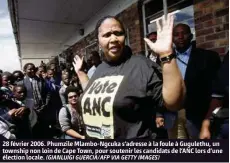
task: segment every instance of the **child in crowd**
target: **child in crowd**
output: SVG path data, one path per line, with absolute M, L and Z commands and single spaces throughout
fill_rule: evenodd
M 62 76 L 62 82 L 63 84 L 60 90 L 59 89 L 59 94 L 61 99 L 62 105 L 65 106 L 66 104 L 66 100 L 65 93 L 66 89 L 70 84 L 70 80 L 69 73 L 63 73 Z
M 8 72 L 4 72 L 2 75 L 2 85 L 1 90 L 5 92 L 7 95 L 11 97 L 12 95 L 12 93 L 13 87 L 11 83 L 12 83 L 12 74 Z
M 25 102 L 26 92 L 26 88 L 22 85 L 19 85 L 15 86 L 13 91 L 14 97 L 14 101 L 20 105 L 21 107 L 26 109 Z M 29 118 L 30 127 L 33 128 L 37 122 L 37 116 L 36 112 L 32 109 L 28 110 L 30 111 Z

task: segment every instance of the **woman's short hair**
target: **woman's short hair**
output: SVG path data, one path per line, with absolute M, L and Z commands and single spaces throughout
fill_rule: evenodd
M 79 88 L 73 86 L 69 86 L 66 88 L 65 95 L 66 99 L 68 99 L 68 94 L 72 92 L 75 92 L 79 97 L 81 93 L 81 92 Z

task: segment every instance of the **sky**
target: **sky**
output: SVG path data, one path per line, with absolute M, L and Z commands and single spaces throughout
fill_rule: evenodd
M 7 0 L 0 0 L 0 57 L 1 55 L 0 64 L 0 69 L 4 71 L 7 71 L 12 72 L 15 70 L 20 70 L 21 68 L 16 45 L 12 27 L 9 14 Z

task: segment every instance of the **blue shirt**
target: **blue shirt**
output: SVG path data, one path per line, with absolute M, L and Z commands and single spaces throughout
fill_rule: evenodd
M 192 46 L 190 46 L 185 52 L 181 53 L 176 50 L 177 59 L 177 63 L 183 78 L 184 79 L 186 71 L 187 66 L 191 52 L 192 48 Z
M 93 75 L 96 70 L 96 67 L 94 66 L 92 66 L 89 70 L 87 74 L 88 78 L 90 79 Z

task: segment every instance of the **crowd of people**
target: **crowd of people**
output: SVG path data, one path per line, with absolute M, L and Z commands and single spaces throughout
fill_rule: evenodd
M 218 54 L 212 51 L 196 48 L 193 42 L 193 36 L 189 26 L 185 24 L 174 25 L 173 15 L 168 14 L 167 18 L 163 16 L 157 23 L 157 32 L 151 33 L 144 39 L 149 48 L 147 57 L 143 54 L 134 55 L 129 47 L 125 45 L 126 34 L 123 24 L 116 17 L 107 16 L 99 20 L 95 29 L 99 47 L 103 57 L 96 51 L 87 54 L 87 59 L 78 54 L 73 58 L 73 63 L 60 66 L 54 63 L 47 65 L 43 63 L 38 67 L 31 63 L 24 64 L 23 71 L 1 72 L 0 109 L 0 133 L 2 138 L 9 139 L 133 139 L 218 139 L 228 139 L 229 132 L 228 109 L 229 64 L 227 53 L 222 63 Z

